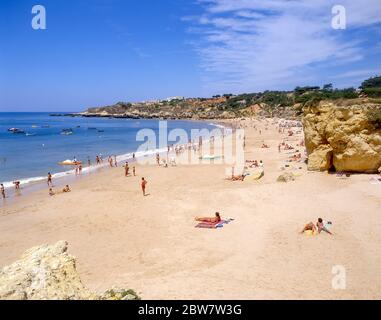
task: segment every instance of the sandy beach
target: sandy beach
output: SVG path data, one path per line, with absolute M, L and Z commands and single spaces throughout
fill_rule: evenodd
M 370 184 L 371 175 L 359 174 L 346 179 L 338 179 L 335 174 L 308 172 L 305 163 L 293 163 L 298 173 L 296 180 L 285 184 L 276 181 L 281 172 L 280 167 L 291 156 L 290 151 L 278 152 L 278 145 L 288 134 L 278 132 L 278 127 L 270 120 L 256 121 L 246 120 L 240 122 L 246 133 L 245 159 L 255 159 L 264 161 L 265 175 L 261 180 L 230 181 L 225 179 L 226 164 L 179 165 L 175 167 L 136 166 L 137 177 L 125 177 L 121 166 L 78 178 L 71 186 L 72 192 L 49 197 L 47 189 L 23 196 L 0 208 L 0 267 L 5 266 L 18 259 L 23 252 L 33 246 L 65 240 L 69 241 L 69 252 L 77 257 L 77 268 L 85 285 L 92 290 L 102 291 L 113 286 L 134 289 L 144 299 L 381 299 L 381 277 L 379 269 L 381 262 L 381 221 L 379 217 L 381 205 L 381 184 Z M 323 233 L 317 236 L 300 235 L 299 232 L 307 222 L 315 222 L 320 217 L 333 222 L 333 236 Z M 197 229 L 194 216 L 213 216 L 217 210 L 223 217 L 235 220 L 219 229 Z M 332 288 L 333 266 L 344 266 L 346 273 L 346 290 Z M 148 197 L 143 197 L 140 188 L 141 177 L 146 177 Z M 304 137 L 301 133 L 289 139 L 293 145 Z M 271 148 L 265 149 L 260 146 L 265 142 Z

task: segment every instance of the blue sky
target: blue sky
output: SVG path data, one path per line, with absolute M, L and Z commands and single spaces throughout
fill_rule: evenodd
M 339 1 L 323 0 L 100 0 L 1 0 L 0 5 L 0 111 L 79 111 L 91 106 L 111 104 L 120 101 L 137 101 L 176 96 L 210 96 L 215 94 L 253 92 L 275 89 L 291 90 L 298 85 L 321 85 L 332 82 L 337 87 L 358 86 L 364 78 L 381 73 L 381 0 L 342 0 L 338 2 L 346 8 L 347 24 L 346 30 L 336 30 L 331 27 L 331 8 Z M 47 30 L 34 30 L 31 26 L 32 15 L 31 10 L 36 3 L 46 7 Z

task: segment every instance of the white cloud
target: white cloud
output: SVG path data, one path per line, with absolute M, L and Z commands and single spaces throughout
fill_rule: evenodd
M 209 0 L 197 0 L 204 10 L 202 16 L 186 19 L 197 25 L 194 32 L 201 33 L 202 39 L 195 47 L 201 58 L 206 86 L 212 90 L 228 90 L 238 92 L 264 90 L 270 88 L 289 88 L 315 78 L 313 74 L 317 70 L 317 66 L 337 64 L 343 65 L 361 60 L 363 56 L 361 45 L 358 40 L 348 40 L 347 34 L 349 29 L 359 28 L 381 22 L 381 7 L 380 0 L 365 0 L 361 1 L 341 0 L 340 4 L 346 8 L 347 16 L 347 30 L 335 30 L 331 28 L 331 22 L 332 16 L 331 9 L 338 1 L 326 0 Z
M 381 75 L 381 69 L 359 69 L 361 70 L 349 71 L 346 72 L 336 75 L 335 79 L 336 78 L 350 78 L 363 79 L 374 76 Z

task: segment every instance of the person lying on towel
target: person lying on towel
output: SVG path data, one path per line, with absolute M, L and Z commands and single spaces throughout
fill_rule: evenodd
M 310 231 L 314 232 L 317 230 L 320 235 L 321 231 L 324 231 L 329 234 L 332 235 L 332 234 L 327 228 L 325 223 L 324 223 L 322 218 L 318 218 L 318 220 L 315 227 L 315 224 L 311 222 L 305 225 L 305 226 L 301 232 L 299 233 L 303 233 L 306 231 Z M 328 225 L 332 225 L 331 221 L 326 224 Z
M 218 211 L 217 213 L 216 211 L 215 216 L 216 217 L 196 217 L 195 220 L 200 222 L 204 222 L 214 224 L 220 222 L 222 220 Z

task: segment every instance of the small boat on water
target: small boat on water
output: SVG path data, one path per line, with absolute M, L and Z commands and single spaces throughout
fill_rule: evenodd
M 16 134 L 24 134 L 25 132 L 24 130 L 17 128 L 9 128 L 8 131 L 13 133 Z
M 17 133 L 22 132 L 24 131 L 18 128 L 9 128 L 7 131 L 14 133 Z
M 70 128 L 68 129 L 62 129 L 61 131 L 61 135 L 72 135 L 74 133 L 72 129 Z
M 105 131 L 103 130 L 97 130 L 97 132 L 101 133 Z

